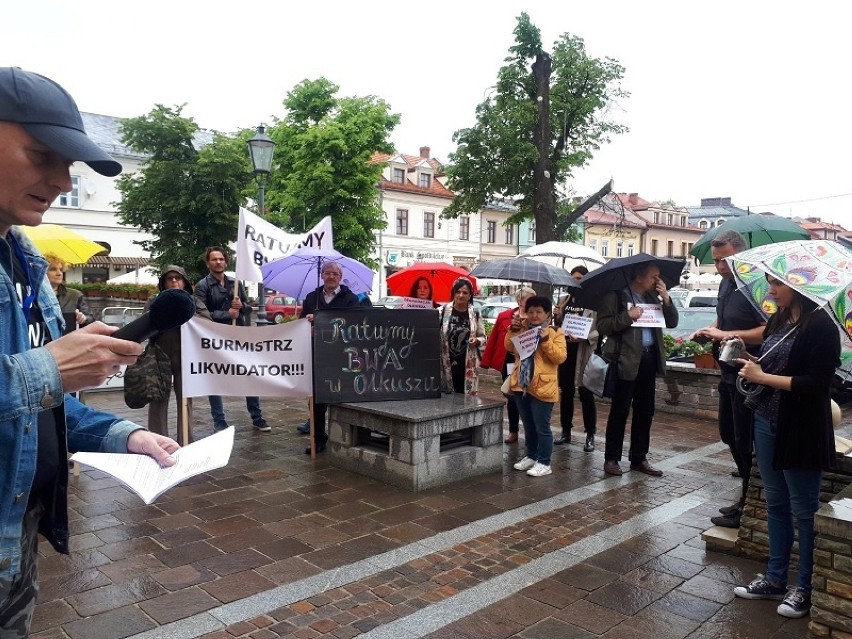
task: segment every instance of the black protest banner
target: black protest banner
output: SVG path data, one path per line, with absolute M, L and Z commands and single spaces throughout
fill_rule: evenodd
M 440 353 L 438 313 L 431 309 L 406 310 L 396 309 L 354 308 L 341 310 L 319 310 L 314 317 L 313 345 L 314 397 L 315 402 L 328 404 L 355 402 L 435 398 L 440 396 Z

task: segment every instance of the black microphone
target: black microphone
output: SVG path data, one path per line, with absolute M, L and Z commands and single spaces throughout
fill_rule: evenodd
M 183 289 L 166 289 L 158 294 L 151 303 L 149 310 L 131 322 L 116 331 L 110 336 L 140 343 L 161 332 L 179 327 L 194 316 L 196 308 L 193 296 Z

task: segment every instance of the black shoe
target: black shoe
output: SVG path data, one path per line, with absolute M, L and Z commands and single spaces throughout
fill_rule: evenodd
M 230 426 L 226 423 L 223 423 L 219 424 L 214 424 L 214 432 L 219 432 L 224 430 L 228 428 Z
M 588 434 L 583 448 L 584 452 L 593 452 L 595 449 L 595 442 L 593 434 Z
M 326 444 L 317 444 L 316 447 L 316 453 L 320 453 L 324 452 L 326 448 Z M 310 446 L 305 449 L 305 454 L 309 455 L 311 454 L 311 450 Z
M 260 432 L 271 432 L 271 428 L 263 418 L 253 423 L 254 429 Z
M 733 514 L 711 517 L 711 522 L 716 526 L 728 528 L 739 528 L 741 520 L 741 513 L 738 511 Z
M 738 512 L 740 512 L 741 508 L 739 503 L 724 507 L 718 509 L 721 514 L 728 516 L 732 515 Z
M 568 431 L 563 430 L 562 435 L 558 438 L 554 439 L 553 444 L 556 445 L 570 444 L 571 440 L 570 430 Z

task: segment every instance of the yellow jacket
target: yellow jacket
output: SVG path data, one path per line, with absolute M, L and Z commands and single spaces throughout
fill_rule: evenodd
M 546 340 L 540 341 L 533 355 L 534 361 L 533 376 L 526 391 L 540 401 L 555 403 L 559 398 L 559 391 L 557 373 L 558 365 L 565 361 L 567 354 L 567 347 L 564 333 L 549 326 L 545 326 L 542 332 L 542 338 L 546 334 L 550 335 Z M 514 331 L 510 328 L 506 335 L 504 343 L 507 351 L 515 355 L 515 364 L 511 376 L 510 387 L 512 392 L 524 392 L 519 383 L 520 361 L 512 339 L 528 329 L 526 322 L 520 331 Z

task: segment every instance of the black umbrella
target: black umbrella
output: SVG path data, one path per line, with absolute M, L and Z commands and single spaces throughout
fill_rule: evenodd
M 469 273 L 476 277 L 510 280 L 514 281 L 546 284 L 551 286 L 578 287 L 577 283 L 566 270 L 535 260 L 523 257 L 509 259 L 489 260 L 478 265 Z
M 669 289 L 678 284 L 685 265 L 685 260 L 653 256 L 646 253 L 639 253 L 628 257 L 612 259 L 604 265 L 589 273 L 580 280 L 581 289 L 580 300 L 581 305 L 592 310 L 598 310 L 601 303 L 606 294 L 613 290 L 620 290 L 628 286 L 632 276 L 632 272 L 635 267 L 642 264 L 653 262 L 659 267 L 661 278 Z

